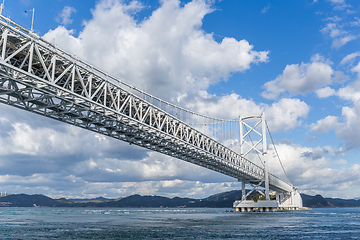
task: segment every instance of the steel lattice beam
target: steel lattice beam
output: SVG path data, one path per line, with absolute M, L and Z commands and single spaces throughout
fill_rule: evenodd
M 202 166 L 238 179 L 246 179 L 250 182 L 256 183 L 264 179 L 264 170 L 255 164 L 168 113 L 130 92 L 116 82 L 106 74 L 79 60 L 26 30 L 1 16 L 6 21 L 0 21 L 0 102 L 89 130 L 117 139 L 124 141 Z M 290 192 L 293 186 L 287 183 L 273 175 L 270 175 L 270 189 Z

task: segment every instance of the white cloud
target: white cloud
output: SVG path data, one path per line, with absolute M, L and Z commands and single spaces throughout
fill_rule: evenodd
M 244 99 L 238 94 L 234 93 L 220 97 L 210 94 L 205 91 L 200 91 L 199 96 L 192 100 L 188 100 L 186 107 L 200 113 L 210 116 L 225 119 L 237 119 L 240 115 L 252 113 L 259 113 L 263 111 L 261 107 L 257 105 L 254 101 L 250 100 Z M 232 106 L 230 107 L 223 107 L 225 106 Z
M 339 97 L 345 100 L 351 101 L 354 103 L 358 102 L 358 101 L 360 98 L 360 84 L 359 80 L 352 82 L 348 85 L 344 87 L 339 89 L 336 94 Z
M 332 38 L 335 38 L 345 34 L 347 34 L 347 32 L 340 29 L 336 23 L 328 23 L 327 26 L 320 30 L 324 34 L 330 34 L 328 35 Z
M 275 131 L 292 129 L 300 125 L 301 125 L 301 118 L 306 118 L 310 109 L 310 107 L 304 102 L 297 99 L 293 99 L 283 98 L 278 102 L 266 107 L 266 117 L 269 124 L 270 131 L 275 132 Z
M 358 36 L 355 36 L 350 34 L 342 37 L 340 37 L 338 38 L 333 40 L 332 47 L 339 48 L 349 42 L 358 38 Z
M 32 161 L 26 171 L 27 175 L 14 174 L 5 166 L 1 164 L 2 172 L 6 171 L 8 175 L 0 175 L 0 183 L 7 192 L 21 192 L 31 194 L 38 192 L 54 197 L 97 197 L 101 195 L 107 197 L 127 196 L 135 193 L 147 195 L 183 196 L 201 198 L 217 192 L 227 191 L 241 188 L 231 178 L 220 174 L 179 160 L 170 158 L 152 151 L 148 156 L 135 161 L 121 160 L 114 158 L 106 158 L 98 157 L 85 160 L 69 161 L 68 166 L 64 166 L 63 162 L 54 168 L 52 172 L 45 173 L 41 165 L 52 163 Z M 343 160 L 336 161 L 328 159 L 326 155 L 335 156 L 341 149 L 337 150 L 330 147 L 312 148 L 295 145 L 277 144 L 277 148 L 284 166 L 290 179 L 295 186 L 299 187 L 300 191 L 306 190 L 317 191 L 324 191 L 327 196 L 332 191 L 337 191 L 349 189 L 359 183 L 360 169 L 356 164 L 341 170 L 331 168 L 330 164 L 348 164 Z M 268 154 L 270 161 L 270 172 L 283 177 L 281 168 L 271 147 Z M 15 166 L 20 163 L 15 158 Z M 349 120 L 351 120 L 351 114 L 347 113 Z M 25 133 L 31 133 L 31 128 Z M 101 153 L 107 152 L 100 149 Z M 94 135 L 94 140 L 98 139 Z M 61 156 L 66 158 L 66 154 Z
M 350 105 L 348 106 L 342 106 L 342 111 L 341 118 L 339 118 L 339 122 L 336 127 L 335 132 L 337 137 L 345 141 L 348 149 L 351 148 L 355 148 L 360 146 L 360 131 L 359 127 L 360 121 L 360 79 L 358 79 L 341 88 L 336 92 L 336 96 L 344 100 L 349 101 Z M 351 70 L 354 72 L 360 71 L 360 64 L 359 64 Z
M 346 4 L 345 0 L 329 0 L 327 1 L 331 2 L 332 5 L 334 5 L 334 10 L 341 11 L 347 8 L 351 8 L 352 6 L 350 4 Z
M 64 25 L 67 25 L 72 23 L 74 21 L 71 19 L 71 15 L 74 13 L 76 13 L 76 9 L 72 7 L 68 6 L 65 6 L 61 13 L 59 15 L 57 19 L 56 20 L 60 23 Z
M 47 40 L 56 45 L 60 46 L 67 51 L 71 53 L 76 53 L 76 55 L 81 56 L 83 55 L 81 45 L 82 45 L 81 41 L 77 38 L 73 37 L 72 35 L 74 32 L 74 30 L 68 30 L 63 26 L 59 26 L 54 30 L 50 30 L 45 36 Z
M 359 185 L 360 183 L 360 165 L 354 164 L 341 170 L 336 169 L 329 167 L 335 162 L 325 156 L 331 154 L 328 147 L 320 148 L 321 147 L 313 148 L 305 147 L 297 145 L 277 144 L 276 146 L 277 150 L 280 154 L 280 158 L 286 171 L 288 176 L 293 184 L 298 187 L 299 190 L 313 191 L 318 193 L 322 190 L 325 195 L 338 195 L 332 193 L 342 193 L 342 191 L 348 190 Z M 284 176 L 282 169 L 276 158 L 276 154 L 270 147 L 268 156 L 272 172 L 279 176 Z M 336 162 L 336 164 L 346 164 L 342 161 L 340 162 Z
M 311 63 L 292 64 L 286 66 L 282 74 L 280 75 L 274 80 L 265 83 L 263 87 L 266 89 L 261 95 L 265 98 L 270 99 L 275 99 L 281 94 L 288 92 L 292 95 L 300 94 L 304 94 L 308 92 L 316 90 L 319 87 L 332 84 L 334 80 L 333 75 L 334 75 L 334 71 L 330 65 L 319 55 L 315 55 L 312 59 Z
M 338 49 L 342 46 L 349 42 L 358 38 L 358 36 L 355 36 L 351 34 L 344 30 L 342 26 L 339 26 L 339 24 L 335 22 L 331 22 L 327 24 L 327 26 L 320 30 L 324 35 L 328 35 L 333 39 L 332 46 L 333 48 L 337 48 Z
M 149 195 L 159 195 L 171 197 L 177 196 L 182 197 L 204 198 L 215 193 L 232 190 L 240 188 L 239 184 L 234 182 L 208 183 L 204 183 L 197 181 L 177 180 L 149 181 L 145 181 L 137 182 L 133 181 L 125 182 L 87 182 L 77 177 L 71 175 L 53 174 L 46 174 L 42 173 L 24 177 L 6 175 L 0 177 L 0 182 L 2 186 L 2 190 L 12 193 L 16 192 L 30 194 L 34 194 L 34 192 L 38 192 L 54 198 L 58 198 L 66 196 L 68 198 L 93 198 L 101 196 L 111 198 L 117 198 L 134 194 Z
M 204 91 L 199 95 L 202 97 L 198 97 L 189 102 L 186 107 L 194 110 L 206 115 L 224 119 L 237 119 L 240 115 L 255 114 L 265 111 L 267 121 L 269 124 L 271 131 L 290 130 L 302 124 L 301 119 L 306 118 L 310 108 L 306 103 L 297 99 L 283 98 L 276 102 L 270 105 L 264 104 L 257 105 L 253 100 L 242 99 L 238 94 L 234 93 L 225 96 L 219 97 L 215 95 L 211 95 Z M 225 106 L 231 106 L 229 107 L 223 107 Z
M 72 31 L 67 30 L 63 27 L 58 27 L 43 36 L 51 42 L 54 38 L 59 46 L 78 56 L 82 59 L 130 83 L 135 86 L 144 88 L 145 83 L 148 92 L 164 99 L 174 101 L 184 93 L 191 93 L 206 88 L 210 85 L 226 79 L 234 72 L 242 72 L 250 69 L 251 64 L 268 61 L 268 51 L 255 51 L 251 45 L 245 40 L 238 40 L 226 37 L 219 43 L 215 41 L 212 34 L 204 32 L 201 28 L 203 17 L 214 10 L 204 1 L 192 1 L 182 7 L 179 0 L 171 0 L 162 2 L 162 6 L 153 12 L 151 16 L 141 22 L 134 20 L 132 14 L 142 9 L 142 5 L 132 2 L 127 5 L 115 0 L 104 0 L 99 3 L 93 11 L 93 18 L 87 22 L 77 38 L 72 35 Z
M 351 63 L 353 62 L 355 58 L 360 56 L 360 52 L 355 52 L 353 53 L 352 53 L 343 58 L 341 62 L 340 61 L 340 65 L 342 65 L 346 64 Z
M 25 123 L 18 122 L 12 124 L 10 128 L 12 130 L 8 132 L 8 136 L 2 139 L 3 142 L 0 147 L 1 151 L 0 155 L 24 154 L 26 155 L 42 157 L 50 157 L 56 155 L 58 156 L 56 157 L 67 156 L 78 153 L 78 149 L 85 149 L 96 143 L 93 134 L 86 132 L 92 138 L 82 139 L 81 132 L 85 131 L 72 126 L 66 126 L 65 131 L 58 131 L 45 127 L 38 127 L 34 128 Z
M 336 94 L 336 91 L 333 89 L 329 87 L 324 87 L 326 88 L 321 88 L 317 90 L 316 91 L 317 96 L 320 98 L 326 98 L 332 96 Z
M 176 159 L 154 152 L 150 152 L 146 150 L 108 137 L 104 138 L 94 133 L 67 125 L 59 130 L 56 126 L 51 129 L 44 127 L 38 127 L 34 128 L 24 123 L 15 123 L 7 120 L 0 123 L 1 129 L 13 129 L 3 135 L 0 131 L 0 164 L 1 168 L 0 175 L 0 181 L 10 176 L 16 183 L 7 182 L 1 188 L 13 193 L 20 192 L 33 193 L 38 191 L 64 197 L 62 189 L 67 189 L 67 196 L 71 196 L 70 192 L 82 187 L 81 191 L 90 192 L 95 190 L 97 185 L 103 182 L 119 186 L 132 185 L 132 193 L 146 194 L 146 189 L 142 189 L 143 183 L 134 184 L 137 182 L 154 182 L 161 181 L 150 191 L 155 192 L 162 190 L 155 187 L 161 186 L 161 182 L 174 183 L 180 179 L 184 182 L 195 184 L 191 189 L 174 189 L 173 194 L 184 196 L 194 195 L 204 197 L 209 193 L 200 191 L 207 186 L 222 186 L 224 182 L 230 182 L 234 179 L 216 172 Z M 18 185 L 24 180 L 27 186 L 20 189 Z M 194 183 L 201 181 L 198 186 Z M 112 197 L 119 197 L 113 193 Z
M 360 61 L 352 70 L 352 72 L 358 73 L 360 77 Z
M 338 122 L 338 117 L 334 116 L 327 116 L 326 118 L 319 120 L 315 123 L 311 124 L 311 131 L 314 131 L 318 133 L 322 133 L 330 131 L 332 129 L 336 128 L 339 123 Z
M 359 126 L 360 122 L 360 106 L 358 101 L 357 103 L 355 103 L 354 107 L 348 107 L 346 106 L 342 108 L 342 120 L 341 124 L 336 130 L 336 135 L 340 138 L 345 140 L 348 148 L 352 148 L 359 147 L 360 145 L 360 130 L 358 126 Z

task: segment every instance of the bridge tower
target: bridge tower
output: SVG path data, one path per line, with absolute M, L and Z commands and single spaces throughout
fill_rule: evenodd
M 264 112 L 261 113 L 242 116 L 239 117 L 240 141 L 240 155 L 245 158 L 249 158 L 249 154 L 253 159 L 257 155 L 264 168 L 263 175 L 263 179 L 256 181 L 244 178 L 239 178 L 238 181 L 242 183 L 242 199 L 234 202 L 233 206 L 235 210 L 244 212 L 247 211 L 276 211 L 280 208 L 295 210 L 302 206 L 302 201 L 300 196 L 295 187 L 292 187 L 291 192 L 276 191 L 276 200 L 271 200 L 270 197 L 269 161 L 267 157 L 267 126 Z M 259 200 L 257 203 L 252 200 L 247 200 L 247 197 L 254 192 L 254 190 L 264 196 L 265 200 Z M 246 184 L 252 186 L 252 190 L 246 193 Z M 265 188 L 265 194 L 259 190 L 259 186 Z

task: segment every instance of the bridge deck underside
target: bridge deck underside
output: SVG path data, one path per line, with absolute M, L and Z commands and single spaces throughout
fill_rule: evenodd
M 36 39 L 5 23 L 0 21 L 1 26 L 0 59 L 0 102 L 73 125 L 152 150 L 222 173 L 240 180 L 257 183 L 264 179 L 264 170 L 260 167 L 166 112 L 121 87 L 114 79 L 81 61 L 43 41 Z M 270 174 L 270 189 L 290 192 L 293 186 Z

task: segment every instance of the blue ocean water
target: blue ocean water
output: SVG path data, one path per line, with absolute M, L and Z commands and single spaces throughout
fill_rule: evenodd
M 0 208 L 0 239 L 360 239 L 360 208 L 339 208 L 315 209 L 308 211 L 279 212 L 275 213 L 230 213 L 224 211 L 227 209 L 209 209 L 205 208 L 197 209 L 180 208 L 138 209 L 111 208 L 107 209 L 72 208 Z

